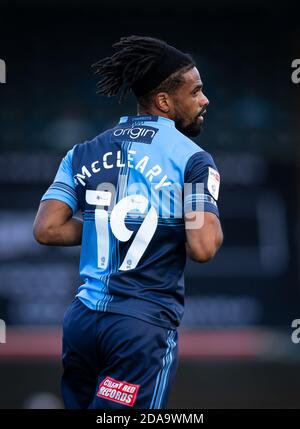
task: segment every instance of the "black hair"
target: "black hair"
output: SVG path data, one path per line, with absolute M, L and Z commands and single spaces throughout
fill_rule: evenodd
M 119 41 L 112 46 L 120 49 L 110 57 L 103 58 L 91 66 L 95 69 L 95 74 L 99 76 L 100 80 L 97 84 L 97 93 L 102 95 L 111 96 L 116 96 L 121 90 L 120 103 L 133 89 L 135 83 L 141 80 L 153 66 L 157 65 L 162 57 L 167 44 L 162 40 L 150 37 L 131 35 L 133 36 L 123 37 Z M 181 74 L 194 66 L 192 62 L 184 66 L 179 70 L 177 70 L 169 76 L 154 89 L 143 95 L 137 96 L 138 102 L 144 105 L 150 101 L 151 97 L 157 90 L 174 91 L 183 81 Z
M 137 97 L 139 104 L 143 107 L 148 107 L 153 97 L 156 93 L 161 92 L 174 93 L 184 82 L 183 74 L 191 69 L 194 65 L 186 65 L 176 71 L 167 78 L 161 83 L 153 90 L 142 96 Z

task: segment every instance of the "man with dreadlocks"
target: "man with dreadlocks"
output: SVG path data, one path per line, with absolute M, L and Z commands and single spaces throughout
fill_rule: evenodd
M 120 94 L 121 100 L 132 90 L 137 100 L 137 116 L 123 116 L 116 126 L 103 132 L 91 140 L 74 146 L 63 159 L 53 183 L 42 198 L 34 225 L 34 236 L 40 244 L 69 246 L 81 245 L 80 272 L 83 282 L 65 315 L 63 329 L 63 361 L 62 394 L 67 408 L 121 408 L 132 407 L 140 409 L 165 408 L 177 365 L 177 328 L 183 315 L 184 295 L 183 272 L 187 255 L 196 262 L 206 262 L 214 256 L 223 241 L 217 204 L 220 177 L 212 157 L 188 138 L 199 134 L 208 102 L 199 73 L 191 56 L 180 51 L 161 40 L 149 37 L 130 36 L 121 38 L 114 46 L 117 50 L 111 57 L 102 59 L 93 65 L 98 78 L 98 93 L 108 96 Z M 82 210 L 83 222 L 74 216 L 78 209 Z

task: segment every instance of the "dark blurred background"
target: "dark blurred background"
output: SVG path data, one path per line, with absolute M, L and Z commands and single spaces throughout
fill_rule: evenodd
M 33 241 L 32 223 L 42 195 L 51 183 L 62 158 L 73 145 L 85 141 L 115 124 L 121 115 L 137 113 L 133 96 L 120 105 L 116 98 L 107 99 L 95 95 L 96 78 L 92 75 L 91 64 L 112 52 L 111 45 L 124 35 L 137 34 L 158 37 L 193 55 L 197 62 L 206 94 L 210 101 L 203 132 L 195 141 L 213 155 L 222 177 L 219 206 L 225 238 L 223 246 L 214 260 L 204 265 L 188 262 L 186 272 L 186 311 L 180 332 L 180 363 L 177 380 L 169 405 L 173 408 L 261 408 L 300 407 L 300 345 L 292 342 L 292 321 L 300 318 L 299 255 L 299 141 L 300 85 L 292 82 L 292 61 L 300 56 L 300 33 L 298 8 L 291 2 L 276 8 L 271 1 L 191 1 L 95 1 L 10 1 L 2 0 L 0 6 L 0 58 L 6 61 L 6 84 L 0 84 L 0 317 L 6 324 L 6 344 L 0 344 L 0 408 L 62 408 L 59 390 L 61 325 L 64 312 L 81 281 L 78 275 L 79 248 L 42 247 Z

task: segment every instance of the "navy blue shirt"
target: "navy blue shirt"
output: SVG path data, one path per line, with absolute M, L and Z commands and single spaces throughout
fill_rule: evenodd
M 207 211 L 219 216 L 217 204 L 220 177 L 212 157 L 176 129 L 174 121 L 158 116 L 121 117 L 119 124 L 88 141 L 74 146 L 63 159 L 53 183 L 41 199 L 57 199 L 67 204 L 75 214 L 80 208 L 83 216 L 83 232 L 80 265 L 80 273 L 83 283 L 78 290 L 77 296 L 89 309 L 129 315 L 168 328 L 177 328 L 183 315 L 184 303 L 184 268 L 186 263 L 184 214 L 193 210 L 203 212 Z

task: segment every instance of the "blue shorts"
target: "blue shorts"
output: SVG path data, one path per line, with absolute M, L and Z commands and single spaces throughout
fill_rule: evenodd
M 111 313 L 94 311 L 87 307 L 76 297 L 67 310 L 64 318 L 63 331 L 63 362 L 64 372 L 62 378 L 62 394 L 66 408 L 73 409 L 85 408 L 100 409 L 125 408 L 148 409 L 160 409 L 166 407 L 171 385 L 174 381 L 177 367 L 177 331 L 168 329 L 148 323 L 142 320 L 128 316 Z

